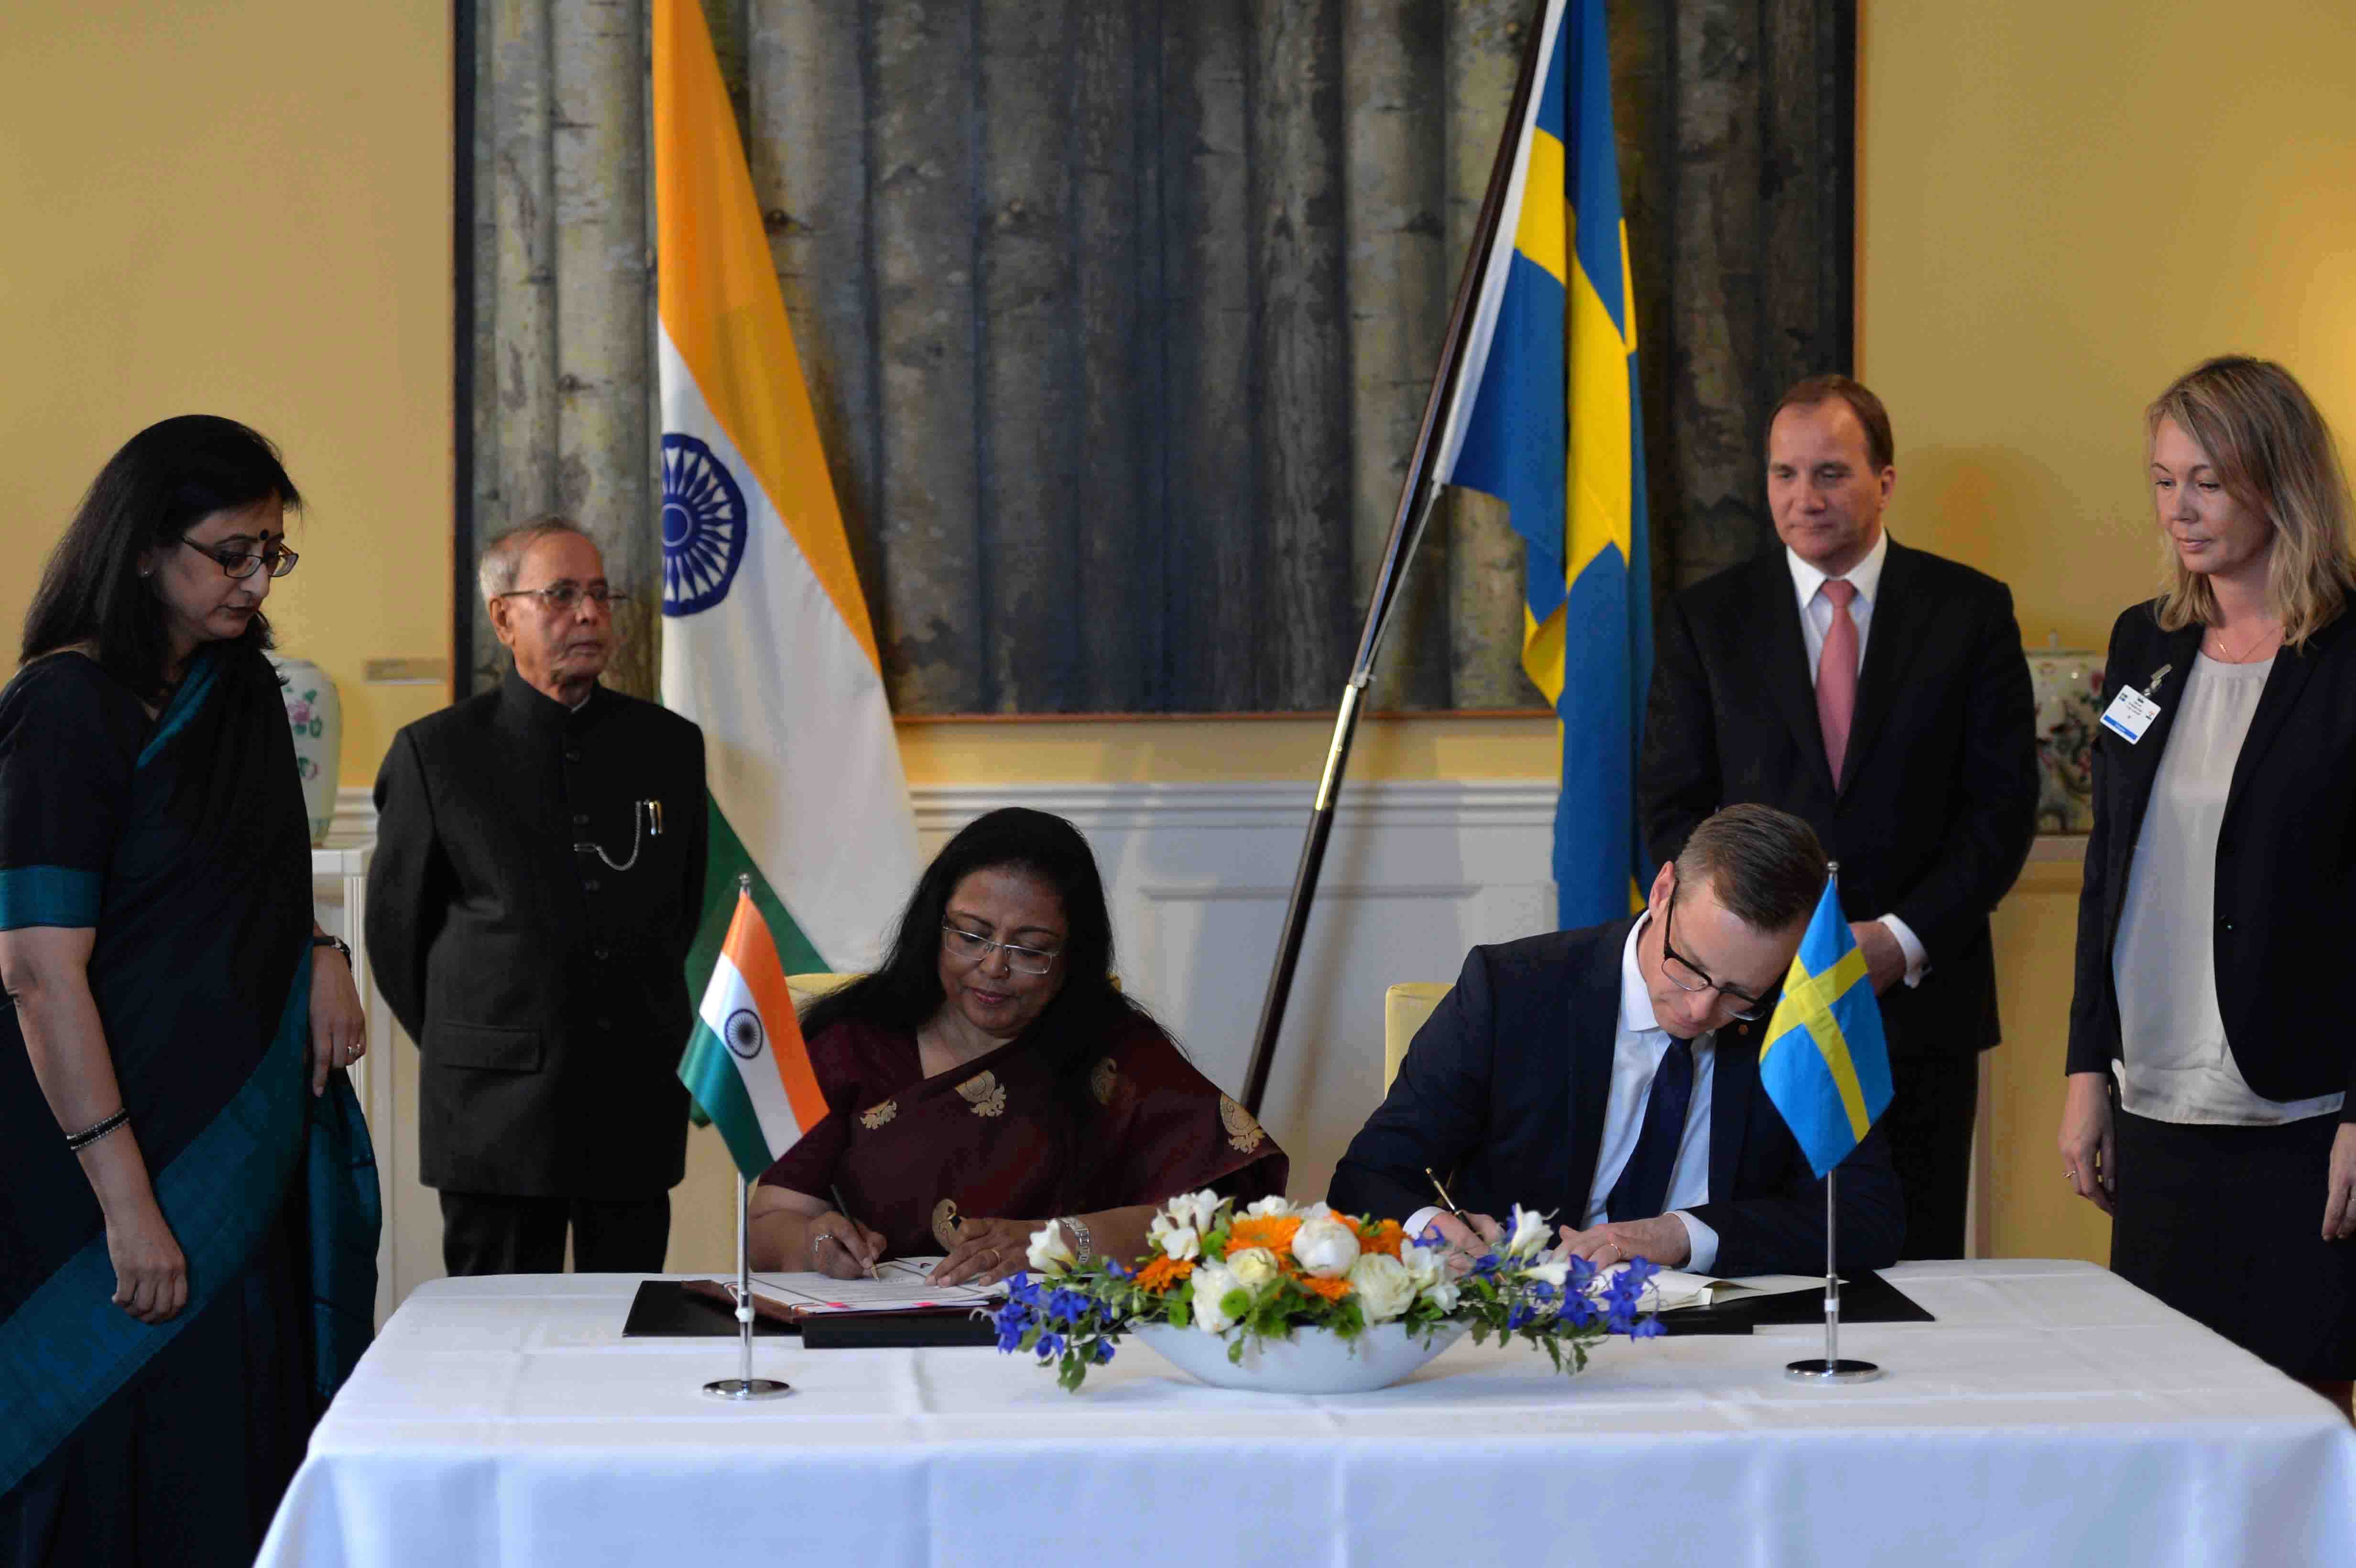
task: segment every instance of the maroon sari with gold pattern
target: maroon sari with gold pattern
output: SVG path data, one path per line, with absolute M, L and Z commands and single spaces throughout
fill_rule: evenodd
M 762 1181 L 827 1200 L 884 1234 L 891 1255 L 928 1255 L 950 1250 L 958 1217 L 1043 1219 L 1149 1203 L 1209 1187 L 1244 1202 L 1284 1192 L 1289 1159 L 1250 1115 L 1202 1075 L 1152 1023 L 1132 1015 L 1117 1026 L 1088 1073 L 1085 1098 L 1058 1084 L 1036 1051 L 1020 1040 L 950 1072 L 925 1078 L 915 1035 L 856 1019 L 843 1019 L 809 1040 L 808 1050 L 830 1112 L 763 1175 Z

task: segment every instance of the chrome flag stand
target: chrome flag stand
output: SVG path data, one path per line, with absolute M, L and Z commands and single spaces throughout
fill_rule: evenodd
M 732 1288 L 740 1334 L 741 1369 L 739 1377 L 713 1380 L 701 1385 L 705 1394 L 732 1401 L 748 1401 L 777 1397 L 792 1392 L 789 1384 L 780 1380 L 754 1377 L 752 1367 L 755 1315 L 750 1286 L 749 1253 L 749 1179 L 740 1172 L 740 1201 L 737 1231 L 738 1278 Z
M 1823 1359 L 1804 1359 L 1786 1363 L 1786 1378 L 1799 1382 L 1827 1385 L 1867 1382 L 1880 1378 L 1884 1370 L 1870 1361 L 1840 1359 L 1837 1352 L 1839 1278 L 1835 1264 L 1836 1220 L 1835 1193 L 1837 1169 L 1826 1173 L 1827 1247 L 1825 1304 L 1826 1324 L 1826 1348 Z

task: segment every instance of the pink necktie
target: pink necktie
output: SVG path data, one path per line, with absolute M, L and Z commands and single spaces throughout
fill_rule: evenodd
M 1828 763 L 1836 787 L 1840 784 L 1855 705 L 1858 670 L 1858 633 L 1848 608 L 1857 592 L 1855 585 L 1844 580 L 1830 579 L 1823 582 L 1821 592 L 1831 601 L 1832 615 L 1821 652 L 1815 688 L 1817 710 Z

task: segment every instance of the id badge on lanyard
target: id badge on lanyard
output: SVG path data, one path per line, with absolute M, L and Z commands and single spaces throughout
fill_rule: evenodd
M 2162 664 L 2147 681 L 2141 692 L 2132 686 L 2122 688 L 2101 718 L 2102 724 L 2131 744 L 2137 743 L 2161 710 L 2154 697 L 2161 682 L 2173 667 L 2171 664 Z

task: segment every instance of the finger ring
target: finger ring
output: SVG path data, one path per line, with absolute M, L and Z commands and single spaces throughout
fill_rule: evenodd
M 2065 1179 L 2074 1180 L 2078 1173 L 2074 1168 L 2067 1168 L 2064 1172 Z
M 839 1245 L 841 1244 L 837 1238 L 830 1232 L 820 1231 L 814 1234 L 813 1241 L 832 1242 Z

